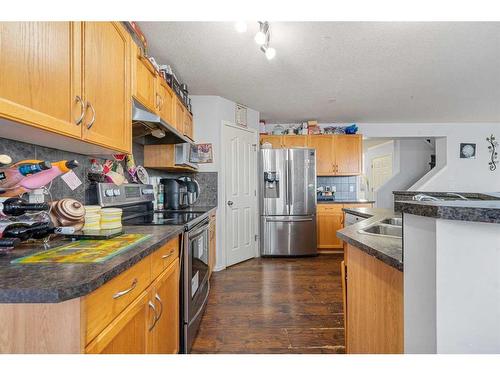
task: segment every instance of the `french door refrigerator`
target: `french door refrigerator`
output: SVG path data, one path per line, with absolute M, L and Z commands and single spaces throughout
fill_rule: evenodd
M 295 149 L 261 149 L 259 165 L 260 205 L 260 247 L 262 256 L 301 256 L 317 254 L 316 220 L 316 154 L 314 149 L 297 148 Z

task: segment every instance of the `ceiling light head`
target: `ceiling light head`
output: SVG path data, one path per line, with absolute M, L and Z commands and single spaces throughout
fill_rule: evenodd
M 247 30 L 247 23 L 243 21 L 239 21 L 235 23 L 235 28 L 237 32 L 242 33 L 246 32 Z
M 259 22 L 259 30 L 255 35 L 254 39 L 257 44 L 260 45 L 264 45 L 269 38 L 269 25 L 267 21 L 265 22 Z
M 269 60 L 273 59 L 276 55 L 276 50 L 274 48 L 270 47 L 268 47 L 265 52 L 265 55 L 268 60 Z

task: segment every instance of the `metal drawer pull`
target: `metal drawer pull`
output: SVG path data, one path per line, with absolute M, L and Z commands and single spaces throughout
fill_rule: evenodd
M 89 108 L 90 107 L 92 111 L 92 118 L 90 122 L 88 123 L 87 128 L 88 129 L 90 129 L 93 125 L 95 121 L 96 117 L 96 113 L 94 108 L 90 102 L 87 102 L 87 108 Z
M 166 259 L 172 256 L 174 252 L 173 250 L 171 251 L 169 252 L 171 253 L 162 256 L 162 259 Z
M 77 126 L 81 124 L 85 115 L 85 104 L 81 97 L 80 96 L 76 96 L 75 101 L 80 103 L 81 110 L 81 114 L 79 118 L 75 121 L 75 123 Z
M 125 290 L 121 291 L 118 292 L 113 295 L 113 299 L 115 299 L 119 298 L 124 295 L 132 291 L 136 287 L 138 282 L 137 278 L 135 278 L 132 283 L 131 287 Z
M 158 321 L 161 317 L 163 312 L 163 305 L 160 297 L 157 292 L 155 295 L 155 299 L 159 302 L 160 306 L 160 311 L 156 320 Z
M 154 328 L 156 324 L 158 319 L 157 316 L 156 308 L 153 302 L 149 301 L 148 304 L 148 306 L 152 309 L 154 314 L 153 319 L 153 321 L 150 327 L 149 326 L 149 331 L 150 331 Z

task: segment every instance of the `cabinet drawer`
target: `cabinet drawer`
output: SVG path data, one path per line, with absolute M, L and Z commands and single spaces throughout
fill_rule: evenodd
M 86 327 L 86 343 L 88 343 L 94 338 L 116 317 L 138 296 L 148 287 L 151 282 L 151 257 L 150 255 L 126 271 L 111 280 L 84 298 L 84 304 Z
M 320 213 L 342 213 L 343 205 L 344 204 L 318 204 L 317 207 L 317 212 Z
M 152 279 L 154 279 L 162 273 L 173 261 L 178 259 L 179 255 L 179 239 L 177 236 L 159 249 L 154 252 L 151 256 L 152 260 Z

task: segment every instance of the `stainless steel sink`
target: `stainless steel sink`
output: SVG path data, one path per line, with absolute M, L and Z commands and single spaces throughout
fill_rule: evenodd
M 380 222 L 380 223 L 385 224 L 400 226 L 402 226 L 402 218 L 387 218 L 389 219 L 385 219 L 381 221 Z
M 365 228 L 359 230 L 358 232 L 364 234 L 381 236 L 385 237 L 402 238 L 402 226 L 384 224 L 380 223 L 376 223 Z

